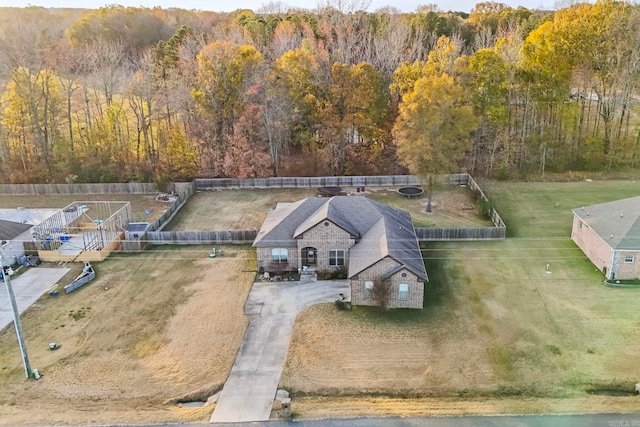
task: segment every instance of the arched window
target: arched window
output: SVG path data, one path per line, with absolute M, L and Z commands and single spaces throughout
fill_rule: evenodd
M 364 284 L 364 292 L 363 296 L 365 299 L 370 298 L 372 297 L 373 281 L 365 281 Z
M 408 300 L 409 289 L 409 285 L 405 283 L 400 283 L 398 289 L 398 300 Z
M 288 261 L 288 250 L 284 248 L 273 248 L 271 251 L 271 258 L 272 262 L 277 263 L 287 263 Z

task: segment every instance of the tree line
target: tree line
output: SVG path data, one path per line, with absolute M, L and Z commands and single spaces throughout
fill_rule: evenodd
M 273 2 L 256 12 L 245 10 L 223 13 L 111 6 L 95 10 L 33 8 L 0 8 L 0 180 L 4 182 L 88 182 L 189 180 L 195 177 L 254 177 L 304 175 L 431 173 L 468 171 L 474 174 L 505 178 L 513 174 L 639 167 L 640 134 L 637 85 L 640 74 L 640 5 L 608 0 L 572 5 L 554 12 L 509 7 L 495 2 L 478 3 L 470 14 L 440 11 L 434 6 L 421 6 L 413 13 L 402 13 L 390 7 L 365 13 L 366 4 L 355 0 L 328 4 L 314 11 L 287 9 Z

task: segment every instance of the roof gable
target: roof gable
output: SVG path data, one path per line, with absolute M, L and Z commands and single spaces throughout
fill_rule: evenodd
M 359 230 L 345 216 L 340 206 L 336 206 L 337 203 L 333 201 L 339 198 L 333 197 L 327 199 L 313 214 L 297 227 L 294 234 L 294 238 L 299 236 L 310 229 L 324 221 L 329 221 L 341 228 L 351 235 L 356 239 L 360 237 Z
M 275 209 L 269 211 L 254 241 L 253 246 L 290 246 L 295 245 L 294 233 L 296 229 L 317 207 L 316 199 L 307 198 L 290 204 L 279 203 Z
M 636 250 L 640 249 L 640 196 L 578 208 L 572 209 L 572 212 L 592 229 L 605 242 L 614 249 L 627 249 Z
M 296 246 L 296 238 L 311 228 L 325 220 L 329 221 L 351 234 L 358 242 L 350 248 L 349 263 L 349 278 L 388 256 L 400 263 L 422 280 L 428 280 L 421 253 L 410 216 L 408 212 L 359 196 L 336 196 L 331 198 L 308 198 L 270 211 L 261 228 L 253 245 L 259 247 Z

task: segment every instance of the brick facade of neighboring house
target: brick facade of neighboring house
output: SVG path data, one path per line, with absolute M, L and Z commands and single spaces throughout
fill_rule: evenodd
M 585 254 L 599 270 L 603 271 L 604 274 L 608 274 L 611 270 L 613 255 L 613 249 L 587 224 L 578 216 L 574 214 L 574 219 L 572 233 L 572 239 L 582 250 Z
M 374 301 L 365 295 L 365 283 L 381 278 L 385 279 L 392 288 L 389 308 L 423 308 L 424 284 L 428 279 L 411 219 L 407 212 L 361 197 L 338 196 L 327 199 L 311 198 L 288 204 L 281 204 L 269 212 L 254 242 L 256 248 L 259 271 L 276 272 L 286 270 L 294 271 L 306 267 L 317 270 L 329 270 L 344 269 L 352 285 L 352 305 L 375 305 Z
M 622 280 L 640 278 L 640 196 L 606 203 L 573 209 L 574 218 L 571 237 L 598 269 L 609 279 L 618 279 Z

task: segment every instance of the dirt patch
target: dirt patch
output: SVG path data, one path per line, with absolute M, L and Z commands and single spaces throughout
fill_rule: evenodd
M 97 279 L 72 294 L 41 298 L 23 317 L 23 325 L 33 367 L 38 368 L 43 378 L 25 382 L 12 328 L 0 332 L 0 399 L 0 411 L 4 423 L 69 424 L 207 421 L 213 408 L 179 408 L 164 402 L 203 391 L 213 392 L 220 388 L 228 375 L 248 323 L 243 308 L 255 273 L 245 272 L 256 267 L 253 251 L 244 247 L 225 247 L 225 256 L 213 259 L 208 258 L 210 247 L 163 247 L 130 256 L 116 256 L 95 265 Z M 47 349 L 50 342 L 61 344 L 55 352 Z M 38 411 L 33 411 L 33 401 L 38 401 Z M 71 315 L 82 312 L 84 316 Z

